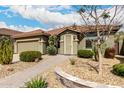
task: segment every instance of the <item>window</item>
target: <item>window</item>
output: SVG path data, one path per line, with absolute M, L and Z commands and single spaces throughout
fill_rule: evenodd
M 92 40 L 86 40 L 86 48 L 92 48 Z

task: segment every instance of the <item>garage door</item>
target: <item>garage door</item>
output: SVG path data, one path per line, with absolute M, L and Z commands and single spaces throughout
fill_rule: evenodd
M 39 45 L 38 41 L 27 41 L 23 42 L 19 42 L 17 43 L 18 45 L 17 44 L 18 48 L 18 53 L 25 51 L 38 51 L 38 43 Z

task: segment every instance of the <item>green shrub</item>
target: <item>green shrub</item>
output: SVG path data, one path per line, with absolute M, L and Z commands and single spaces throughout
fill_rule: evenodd
M 73 65 L 75 65 L 76 59 L 70 58 L 69 61 L 70 59 L 70 64 Z
M 34 79 L 33 79 L 30 81 L 25 83 L 25 86 L 28 88 L 47 88 L 48 84 L 42 77 L 38 77 Z
M 114 58 L 115 56 L 115 51 L 116 53 L 115 48 L 106 48 L 104 56 L 106 58 Z
M 56 55 L 57 53 L 57 48 L 54 46 L 48 46 L 47 49 L 48 54 L 51 55 Z
M 12 63 L 13 55 L 13 50 L 14 52 L 13 45 L 13 41 L 11 37 L 7 36 L 1 36 L 0 39 L 0 64 L 11 64 Z
M 124 64 L 115 64 L 113 67 L 113 68 L 112 72 L 116 75 L 120 76 L 124 76 Z
M 20 60 L 26 62 L 34 62 L 36 58 L 37 59 L 41 59 L 42 54 L 40 53 L 42 52 L 36 51 L 23 51 L 25 52 L 21 52 L 19 56 L 20 56 Z
M 78 50 L 78 54 L 77 52 L 78 56 L 78 57 L 83 58 L 92 58 L 94 56 L 94 52 L 91 50 Z

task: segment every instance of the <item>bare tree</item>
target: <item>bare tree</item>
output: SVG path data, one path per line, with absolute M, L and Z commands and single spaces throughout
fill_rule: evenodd
M 83 25 L 84 27 L 84 24 L 87 29 L 88 30 L 92 30 L 96 31 L 96 35 L 97 37 L 95 41 L 96 41 L 95 43 L 97 48 L 98 62 L 99 62 L 98 67 L 99 76 L 100 75 L 102 75 L 102 60 L 101 45 L 108 39 L 111 32 L 115 27 L 118 27 L 122 25 L 122 22 L 121 22 L 123 18 L 122 14 L 123 16 L 123 13 L 122 12 L 124 8 L 123 6 L 102 6 L 98 5 L 100 6 L 94 5 L 83 5 L 78 12 L 80 14 L 83 21 Z

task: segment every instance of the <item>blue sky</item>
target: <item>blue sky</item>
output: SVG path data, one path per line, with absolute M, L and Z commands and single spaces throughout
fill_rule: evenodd
M 45 30 L 49 30 L 53 28 L 59 27 L 67 25 L 71 25 L 75 23 L 81 23 L 79 22 L 80 18 L 80 15 L 75 12 L 81 7 L 77 5 L 76 6 L 68 5 L 63 5 L 43 6 L 44 5 L 40 6 L 39 5 L 35 6 L 16 6 L 12 5 L 14 6 L 0 6 L 0 27 L 7 27 L 13 29 L 24 31 L 29 31 L 35 29 L 40 29 L 38 28 Z M 111 6 L 104 6 L 105 8 Z

